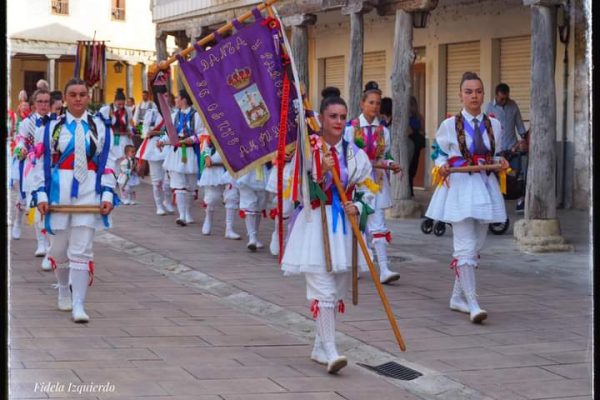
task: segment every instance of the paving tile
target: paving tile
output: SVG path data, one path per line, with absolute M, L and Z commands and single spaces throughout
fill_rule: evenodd
M 544 369 L 553 373 L 560 376 L 570 379 L 591 379 L 593 372 L 593 366 L 589 363 L 581 363 L 579 364 L 553 365 L 543 367 Z
M 251 379 L 230 379 L 202 380 L 186 382 L 174 382 L 166 381 L 160 382 L 160 386 L 164 388 L 168 393 L 176 396 L 183 395 L 192 395 L 196 393 L 209 394 L 218 394 L 222 395 L 229 394 L 275 393 L 284 391 L 286 390 L 272 380 L 260 378 L 253 378 Z
M 511 384 L 511 390 L 512 390 L 530 399 L 544 399 L 569 396 L 587 396 L 592 394 L 592 382 L 588 379 L 579 379 L 575 380 L 559 379 L 560 380 L 548 381 L 529 381 L 519 382 Z

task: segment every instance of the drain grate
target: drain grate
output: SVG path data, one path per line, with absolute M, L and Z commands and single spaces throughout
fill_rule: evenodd
M 366 364 L 358 363 L 358 365 L 373 371 L 378 374 L 396 379 L 405 380 L 412 380 L 417 378 L 423 375 L 423 374 L 417 371 L 402 365 L 395 362 L 390 362 L 377 366 L 371 366 Z

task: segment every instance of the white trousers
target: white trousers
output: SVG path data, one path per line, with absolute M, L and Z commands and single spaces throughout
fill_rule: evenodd
M 239 209 L 247 212 L 260 213 L 266 208 L 267 200 L 267 192 L 264 190 L 254 190 L 244 185 L 239 188 L 240 198 Z
M 479 254 L 485 242 L 488 228 L 488 224 L 472 218 L 468 218 L 459 222 L 452 223 L 453 239 L 453 243 L 454 249 L 453 256 L 457 261 L 457 266 L 467 265 L 478 266 L 478 262 Z
M 307 289 L 307 300 L 318 300 L 321 302 L 330 302 L 337 303 L 338 301 L 343 299 L 350 287 L 351 279 L 351 272 L 335 273 L 330 273 L 325 272 L 321 273 L 304 273 L 305 277 Z
M 219 203 L 224 202 L 226 209 L 237 209 L 240 199 L 239 192 L 237 188 L 230 184 L 225 185 L 218 185 L 204 186 L 204 201 L 207 206 L 216 207 Z
M 194 192 L 197 188 L 196 179 L 196 173 L 188 174 L 180 173 L 172 171 L 169 171 L 170 179 L 170 186 L 172 190 L 186 190 L 190 192 Z
M 161 182 L 165 182 L 165 177 L 168 182 L 168 175 L 166 175 L 163 166 L 163 160 L 157 161 L 148 161 L 149 169 L 152 184 L 157 184 Z
M 55 260 L 56 264 L 62 264 L 68 261 L 71 267 L 75 266 L 81 269 L 87 269 L 88 263 L 93 260 L 93 244 L 95 233 L 95 229 L 88 227 L 80 226 L 76 226 L 68 229 L 54 231 L 55 235 L 49 235 L 50 245 L 48 252 L 48 256 Z

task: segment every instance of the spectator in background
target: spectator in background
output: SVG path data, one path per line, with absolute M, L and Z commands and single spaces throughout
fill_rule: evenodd
M 125 107 L 132 116 L 135 112 L 136 109 L 135 104 L 135 100 L 133 97 L 129 97 L 126 99 L 125 106 Z
M 410 156 L 409 175 L 409 184 L 411 192 L 411 196 L 414 196 L 413 185 L 413 181 L 418 169 L 420 155 L 421 151 L 426 145 L 426 141 L 424 133 L 424 120 L 419 111 L 418 103 L 415 97 L 411 96 L 410 100 L 409 111 L 410 114 L 409 119 L 409 152 Z
M 39 79 L 36 84 L 36 88 L 39 89 L 43 90 L 50 91 L 49 84 L 46 80 L 42 79 Z
M 515 101 L 510 98 L 510 88 L 506 83 L 501 83 L 496 86 L 495 93 L 495 98 L 487 106 L 485 112 L 499 120 L 503 128 L 503 134 L 496 146 L 496 153 L 506 158 L 509 162 L 511 167 L 522 180 L 525 176 L 522 170 L 521 157 L 519 149 L 525 148 L 525 138 L 527 131 L 522 120 L 520 109 Z M 516 210 L 518 214 L 524 212 L 524 193 L 517 201 Z
M 62 92 L 58 90 L 50 92 L 50 113 L 58 116 L 63 114 L 63 101 Z
M 382 124 L 389 129 L 390 129 L 392 122 L 392 99 L 388 97 L 385 97 L 381 99 L 380 118 Z
M 155 103 L 150 99 L 149 93 L 146 89 L 141 93 L 143 93 L 142 102 L 136 107 L 133 115 L 134 125 L 138 126 L 141 132 L 141 126 L 143 123 L 145 114 L 147 110 L 151 108 L 156 109 L 157 107 Z
M 18 126 L 21 121 L 28 117 L 31 113 L 31 109 L 30 105 L 28 101 L 28 96 L 26 90 L 21 90 L 18 95 L 19 104 L 17 108 L 17 125 L 16 129 L 18 130 Z

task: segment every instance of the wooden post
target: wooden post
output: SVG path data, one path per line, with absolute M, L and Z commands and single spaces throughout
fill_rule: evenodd
M 126 93 L 127 97 L 133 97 L 133 91 L 134 69 L 134 65 L 130 62 L 132 61 L 127 61 L 126 66 Z M 140 99 L 136 99 L 137 102 Z
M 393 116 L 391 133 L 392 139 L 392 156 L 404 172 L 402 179 L 399 175 L 392 175 L 392 196 L 394 205 L 389 213 L 390 216 L 400 218 L 421 218 L 421 206 L 411 198 L 408 175 L 410 160 L 408 150 L 409 106 L 411 91 L 411 70 L 414 54 L 412 43 L 412 17 L 410 13 L 398 8 L 396 12 L 394 39 L 394 54 L 393 69 L 391 77 Z
M 559 2 L 548 0 L 524 0 L 525 5 L 531 5 L 531 87 L 529 155 L 525 201 L 525 219 L 518 221 L 514 226 L 514 235 L 517 239 L 522 250 L 535 252 L 564 251 L 572 250 L 572 246 L 568 245 L 560 235 L 560 224 L 557 218 L 556 173 L 556 100 L 555 83 L 556 39 L 556 6 Z
M 291 26 L 291 47 L 292 53 L 298 73 L 299 81 L 305 85 L 307 92 L 309 91 L 308 62 L 308 26 L 316 23 L 316 15 L 312 14 L 299 14 L 283 18 L 283 22 L 284 26 Z
M 348 80 L 348 96 L 349 118 L 357 118 L 360 114 L 360 104 L 363 87 L 363 80 L 362 82 L 363 71 L 364 28 L 362 11 L 350 13 L 350 50 Z
M 591 194 L 590 187 L 591 161 L 590 154 L 591 130 L 590 105 L 590 59 L 587 54 L 590 49 L 591 43 L 586 36 L 590 34 L 591 2 L 584 0 L 573 0 L 574 20 L 574 61 L 575 65 L 574 72 L 574 130 L 575 134 L 573 139 L 575 151 L 573 181 L 573 207 L 582 210 L 589 210 Z

